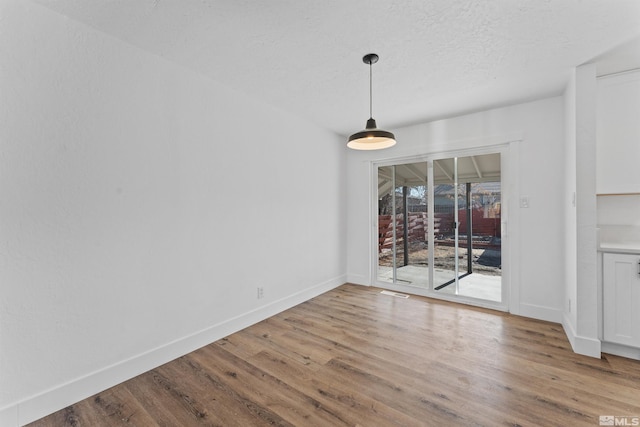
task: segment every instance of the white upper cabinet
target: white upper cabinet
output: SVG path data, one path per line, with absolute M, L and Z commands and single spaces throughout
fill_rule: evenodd
M 598 194 L 617 194 L 640 193 L 640 70 L 602 77 L 598 81 L 596 183 L 596 190 Z

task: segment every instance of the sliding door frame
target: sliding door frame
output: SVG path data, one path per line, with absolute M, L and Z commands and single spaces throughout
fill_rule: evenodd
M 371 248 L 371 285 L 401 292 L 457 302 L 504 311 L 519 312 L 518 295 L 518 281 L 513 280 L 513 271 L 517 270 L 512 264 L 518 243 L 508 231 L 509 221 L 518 224 L 517 211 L 509 207 L 517 197 L 514 192 L 518 185 L 518 178 L 513 165 L 517 164 L 520 138 L 507 142 L 474 148 L 466 148 L 371 161 L 371 205 L 370 209 L 371 219 L 371 242 L 378 242 L 378 168 L 404 164 L 427 162 L 428 216 L 428 248 L 434 248 L 434 202 L 433 161 L 437 160 L 499 153 L 501 169 L 501 232 L 502 238 L 501 245 L 502 266 L 501 301 L 497 302 L 458 295 L 447 294 L 434 290 L 434 250 L 429 250 L 428 287 L 420 287 L 401 284 L 397 282 L 394 266 L 394 283 L 378 281 L 378 246 L 374 243 Z

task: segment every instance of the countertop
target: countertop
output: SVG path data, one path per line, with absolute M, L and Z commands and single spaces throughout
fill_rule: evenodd
M 635 254 L 636 253 L 640 254 L 640 227 L 635 226 L 603 225 L 598 226 L 598 250 L 602 252 L 631 253 Z

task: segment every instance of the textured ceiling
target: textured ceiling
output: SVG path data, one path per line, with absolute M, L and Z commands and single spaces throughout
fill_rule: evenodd
M 382 58 L 373 68 L 374 116 L 383 129 L 430 120 L 561 93 L 572 68 L 640 35 L 640 0 L 331 0 L 313 1 L 291 0 L 33 0 L 52 10 L 210 77 L 220 83 L 307 118 L 342 135 L 362 129 L 368 116 L 368 67 L 362 63 L 361 56 L 372 51 Z

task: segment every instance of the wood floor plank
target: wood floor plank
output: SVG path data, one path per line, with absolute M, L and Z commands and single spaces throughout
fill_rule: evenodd
M 306 347 L 300 346 L 291 347 L 282 344 L 287 341 L 284 333 L 272 334 L 263 330 L 258 331 L 258 333 L 251 328 L 241 333 L 235 334 L 227 339 L 235 345 L 233 353 L 241 356 L 242 352 L 236 350 L 246 347 L 258 348 L 262 350 L 266 348 L 274 352 L 278 352 L 285 351 L 288 356 L 294 358 L 300 363 L 307 366 L 311 369 L 310 365 L 314 362 L 309 354 Z M 281 321 L 283 327 L 291 329 L 291 326 Z M 260 352 L 253 352 L 248 358 Z
M 574 354 L 561 325 L 458 304 L 414 296 L 404 299 L 380 294 L 380 289 L 346 284 L 299 305 L 33 423 L 30 427 L 93 426 L 417 426 L 451 425 L 462 426 L 598 426 L 600 415 L 640 416 L 640 362 L 604 353 L 602 360 Z
M 312 398 L 318 402 L 320 408 L 332 414 L 338 421 L 328 425 L 336 425 L 340 424 L 349 425 L 401 425 L 406 426 L 421 425 L 419 421 L 374 399 L 367 393 L 363 393 L 360 388 L 343 387 L 339 386 L 347 380 L 343 378 L 338 382 L 333 381 L 329 382 L 321 381 L 328 378 L 323 375 L 310 375 L 292 359 L 287 360 L 287 356 L 280 354 L 271 354 L 266 351 L 255 356 L 253 360 L 265 369 L 272 375 L 281 379 L 296 388 L 308 390 Z
M 287 423 L 291 425 L 340 425 L 340 419 L 323 409 L 319 403 L 312 396 L 298 388 L 291 387 L 288 383 L 281 378 L 275 377 L 261 364 L 259 368 L 254 364 L 240 358 L 228 352 L 223 348 L 210 346 L 198 352 L 194 355 L 202 365 L 213 371 L 222 371 L 232 373 L 231 380 L 236 383 L 237 389 L 242 390 L 242 399 L 251 403 L 253 407 L 274 413 L 268 421 L 281 417 L 278 426 Z M 278 389 L 278 393 L 273 392 Z
M 290 426 L 291 424 L 252 398 L 253 391 L 246 387 L 238 387 L 239 382 L 244 378 L 245 372 L 234 369 L 217 368 L 222 365 L 222 361 L 219 357 L 210 359 L 200 357 L 206 349 L 215 350 L 218 346 L 210 346 L 178 359 L 166 366 L 173 370 L 171 377 L 178 376 L 182 378 L 185 389 L 189 389 L 207 408 L 207 414 L 219 421 L 219 425 L 228 425 L 228 420 L 232 419 L 239 425 L 267 425 Z M 217 369 L 207 369 L 214 362 Z M 203 359 L 208 364 L 202 363 Z
M 124 385 L 119 385 L 95 396 L 91 399 L 84 401 L 90 403 L 94 411 L 94 416 L 90 423 L 94 425 L 123 426 L 151 426 L 156 425 L 154 418 L 149 415 L 139 402 Z
M 187 409 L 183 403 L 178 390 L 172 385 L 172 380 L 166 377 L 155 369 L 126 382 L 125 386 L 136 399 L 146 412 L 152 415 L 157 425 L 162 426 L 171 426 L 175 425 L 192 426 L 198 426 L 198 419 L 194 416 L 193 412 Z

